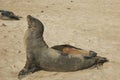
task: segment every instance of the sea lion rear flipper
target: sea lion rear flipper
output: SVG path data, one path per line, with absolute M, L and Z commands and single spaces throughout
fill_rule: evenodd
M 63 49 L 63 48 L 67 47 L 70 48 L 74 48 L 79 50 L 83 50 L 80 48 L 78 48 L 68 44 L 63 44 L 65 45 L 56 45 L 51 47 L 51 48 L 62 51 Z
M 97 53 L 93 51 L 89 51 L 89 55 L 85 56 L 84 57 L 84 58 L 89 59 L 93 57 L 96 57 L 97 55 Z

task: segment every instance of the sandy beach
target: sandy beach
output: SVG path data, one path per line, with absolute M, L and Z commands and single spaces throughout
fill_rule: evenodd
M 52 46 L 60 44 L 70 44 L 77 47 L 87 50 L 92 50 L 98 53 L 99 57 L 100 56 L 108 57 L 109 61 L 99 68 L 93 68 L 82 70 L 81 70 L 74 72 L 50 72 L 42 70 L 29 75 L 22 80 L 120 80 L 120 26 L 120 0 L 0 0 L 0 10 L 7 10 L 12 11 L 17 15 L 18 15 L 22 16 L 21 20 L 17 21 L 5 20 L 0 20 L 0 60 L 0 80 L 18 80 L 17 76 L 20 70 L 24 67 L 26 59 L 26 55 L 24 45 L 24 41 L 23 39 L 25 31 L 27 28 L 27 22 L 26 17 L 27 15 L 31 15 L 37 18 L 41 21 L 42 21 L 45 27 L 44 36 L 45 40 L 49 46 Z

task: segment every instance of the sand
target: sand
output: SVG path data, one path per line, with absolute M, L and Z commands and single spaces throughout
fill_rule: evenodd
M 74 46 L 79 47 L 86 50 L 91 50 L 95 51 L 101 56 L 107 57 L 109 60 L 109 62 L 104 64 L 103 66 L 97 69 L 97 68 L 81 70 L 74 72 L 57 72 L 39 71 L 29 75 L 22 80 L 120 80 L 120 57 L 120 24 L 120 0 L 0 0 L 0 9 L 13 11 L 14 13 L 23 17 L 22 19 L 18 21 L 0 20 L 0 60 L 0 80 L 18 80 L 17 77 L 18 73 L 23 67 L 25 63 L 26 59 L 26 55 L 24 47 L 24 43 L 23 39 L 25 30 L 26 30 L 27 26 L 26 16 L 30 14 L 31 15 L 41 20 L 43 23 L 45 27 L 44 37 L 46 42 L 50 46 L 61 44 L 70 44 Z

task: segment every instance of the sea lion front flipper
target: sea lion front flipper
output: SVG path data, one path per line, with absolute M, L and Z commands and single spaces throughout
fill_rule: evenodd
M 24 68 L 24 69 L 21 70 L 18 75 L 18 79 L 20 80 L 25 77 L 25 76 L 29 74 L 28 70 Z
M 35 67 L 34 68 L 28 69 L 23 68 L 19 73 L 18 75 L 18 79 L 20 80 L 26 76 L 31 73 L 35 73 L 33 72 L 40 70 L 39 68 Z
M 23 69 L 19 72 L 18 77 L 18 79 L 22 79 L 23 78 L 27 75 L 31 73 L 35 73 L 33 72 L 40 70 L 41 68 L 34 63 L 33 62 L 32 60 L 28 59 L 27 59 L 26 63 Z

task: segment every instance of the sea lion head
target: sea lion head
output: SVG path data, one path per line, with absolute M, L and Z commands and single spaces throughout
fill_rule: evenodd
M 35 36 L 42 36 L 44 31 L 44 27 L 41 21 L 35 18 L 30 15 L 28 15 L 27 18 L 28 24 L 28 28 L 29 32 L 30 32 Z

